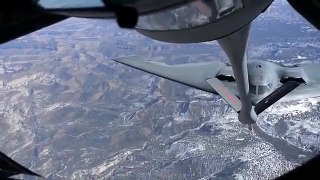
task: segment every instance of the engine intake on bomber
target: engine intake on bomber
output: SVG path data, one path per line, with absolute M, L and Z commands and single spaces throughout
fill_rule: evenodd
M 289 81 L 292 81 L 302 83 L 306 83 L 306 81 L 301 77 L 285 77 L 281 79 L 280 82 L 284 84 L 285 83 Z
M 235 82 L 235 79 L 233 71 L 231 66 L 228 66 L 221 68 L 218 73 L 217 72 L 216 78 L 222 81 Z

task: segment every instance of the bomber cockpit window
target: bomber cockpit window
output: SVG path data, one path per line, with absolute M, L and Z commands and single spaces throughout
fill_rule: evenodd
M 270 91 L 270 88 L 266 85 L 259 85 L 258 88 L 258 95 L 261 95 L 266 93 Z
M 256 95 L 257 91 L 257 86 L 253 85 L 250 84 L 249 87 L 249 92 L 252 94 Z
M 267 85 L 251 85 L 250 83 L 249 88 L 250 93 L 256 95 L 260 95 L 264 94 L 268 92 L 272 89 L 272 84 L 270 83 Z
M 152 14 L 138 17 L 140 18 L 136 27 L 137 29 L 152 30 L 160 31 L 177 30 L 187 29 L 203 25 L 217 21 L 243 8 L 242 0 L 197 0 L 183 6 L 173 9 L 167 10 Z

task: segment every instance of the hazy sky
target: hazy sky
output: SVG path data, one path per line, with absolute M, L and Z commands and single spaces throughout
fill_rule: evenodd
M 40 0 L 39 3 L 41 5 L 46 8 L 53 8 L 64 7 L 62 8 L 71 7 L 93 7 L 102 6 L 103 4 L 101 0 L 66 0 Z

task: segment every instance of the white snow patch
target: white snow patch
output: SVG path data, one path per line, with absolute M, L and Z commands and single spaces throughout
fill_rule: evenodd
M 241 180 L 245 180 L 244 176 L 241 174 L 234 174 L 233 177 L 234 175 L 234 179 Z
M 187 121 L 192 121 L 192 120 L 189 115 L 188 113 L 183 113 L 185 114 L 179 114 L 181 115 L 175 114 L 173 116 L 173 120 L 177 123 L 179 124 L 184 122 Z
M 308 98 L 308 100 L 313 106 L 318 104 L 319 100 L 319 96 L 318 98 Z
M 304 60 L 308 58 L 303 56 L 298 55 L 297 58 L 297 59 L 302 60 Z
M 300 104 L 296 104 L 288 106 L 284 106 L 280 108 L 277 108 L 277 110 L 272 112 L 272 114 L 277 114 L 279 115 L 291 113 L 291 114 L 296 115 L 302 113 L 307 112 L 311 110 L 311 107 L 310 107 L 303 103 L 298 103 Z
M 35 82 L 46 85 L 50 85 L 56 82 L 61 82 L 61 79 L 57 78 L 54 74 L 49 74 L 41 72 L 40 73 L 36 73 L 31 75 L 25 76 L 14 80 L 8 83 L 7 86 L 11 88 L 16 88 L 24 86 L 30 83 L 31 82 Z
M 69 102 L 67 103 L 57 103 L 53 104 L 48 107 L 44 108 L 44 111 L 48 112 L 58 109 L 56 110 L 61 109 L 68 106 L 72 105 L 73 104 Z
M 108 160 L 101 164 L 95 167 L 91 170 L 92 174 L 98 176 L 102 174 L 103 173 L 107 172 L 107 174 L 102 176 L 104 176 L 104 178 L 108 179 L 112 174 L 117 165 L 126 160 L 128 156 L 135 152 L 136 151 L 142 149 L 134 149 L 132 150 L 125 151 L 113 157 L 113 158 Z
M 40 156 L 44 156 L 49 154 L 50 152 L 49 148 L 45 148 L 40 152 Z
M 166 154 L 171 154 L 175 156 L 175 158 L 179 159 L 183 159 L 187 158 L 191 156 L 195 156 L 205 151 L 205 146 L 201 143 L 197 142 L 185 141 L 177 141 L 172 144 L 168 150 L 166 150 Z

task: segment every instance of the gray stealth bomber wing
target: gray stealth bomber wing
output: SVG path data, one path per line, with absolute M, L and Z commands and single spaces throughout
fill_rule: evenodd
M 316 63 L 312 63 L 314 64 L 304 64 L 296 65 L 293 67 L 287 67 L 285 66 L 281 67 L 281 71 L 278 71 L 280 77 L 280 81 L 281 83 L 285 83 L 288 81 L 294 81 L 299 83 L 303 82 L 302 84 L 289 94 L 282 99 L 282 101 L 296 100 L 313 97 L 317 97 L 320 96 L 320 75 L 319 77 L 320 64 Z
M 193 63 L 178 65 L 168 65 L 163 63 L 152 61 L 147 60 L 144 58 L 135 56 L 126 57 L 122 58 L 112 59 L 113 60 L 120 63 L 149 73 L 167 79 L 177 82 L 199 89 L 209 92 L 213 92 L 212 90 L 205 80 L 216 76 L 221 68 L 225 63 L 218 62 L 212 63 L 213 62 L 207 63 Z
M 143 60 L 144 58 L 140 57 L 133 56 L 129 57 L 114 59 L 113 60 L 120 63 L 161 77 L 170 80 L 211 93 L 218 94 L 224 99 L 225 99 L 230 106 L 238 113 L 241 109 L 241 103 L 237 96 L 236 90 L 235 86 L 231 86 L 234 88 L 226 87 L 225 84 L 219 79 L 228 80 L 234 82 L 234 78 L 233 78 L 222 73 L 228 72 L 228 68 L 226 64 L 221 62 L 194 63 L 183 64 L 179 65 L 169 65 L 162 63 L 153 61 Z M 232 69 L 229 67 L 229 71 Z

